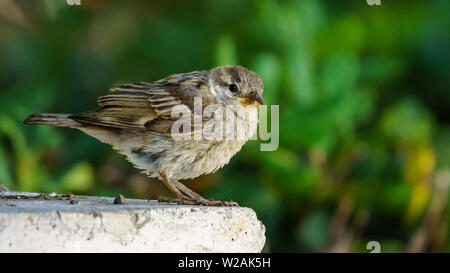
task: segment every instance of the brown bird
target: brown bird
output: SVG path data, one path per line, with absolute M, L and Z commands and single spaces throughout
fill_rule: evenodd
M 77 114 L 32 114 L 23 122 L 27 124 L 43 124 L 64 127 L 76 128 L 105 143 L 110 144 L 138 168 L 142 170 L 150 177 L 160 179 L 176 197 L 178 202 L 188 204 L 219 205 L 238 205 L 234 202 L 226 202 L 205 199 L 177 180 L 191 179 L 204 174 L 212 173 L 227 164 L 233 155 L 237 153 L 257 129 L 257 108 L 262 104 L 263 82 L 257 74 L 241 66 L 222 66 L 205 71 L 196 71 L 188 73 L 172 75 L 152 83 L 142 82 L 122 85 L 111 89 L 109 94 L 99 97 L 98 102 L 100 109 Z M 179 114 L 181 110 L 188 111 L 189 116 Z M 206 130 L 216 137 L 205 137 Z M 239 129 L 237 124 L 244 125 L 244 129 Z M 210 112 L 207 116 L 206 109 Z M 198 132 L 200 137 L 195 137 Z

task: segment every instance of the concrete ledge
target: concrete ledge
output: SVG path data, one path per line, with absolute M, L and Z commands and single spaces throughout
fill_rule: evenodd
M 12 192 L 1 192 L 0 197 L 0 252 L 261 252 L 265 242 L 265 227 L 257 218 L 255 212 L 249 208 L 235 207 L 214 207 L 192 206 L 163 203 L 153 200 L 126 199 L 126 204 L 114 204 L 114 198 L 82 196 Z

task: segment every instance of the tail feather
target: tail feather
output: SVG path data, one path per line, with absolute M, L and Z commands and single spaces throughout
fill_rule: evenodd
M 48 113 L 45 113 L 41 114 L 33 114 L 26 118 L 23 123 L 26 124 L 40 124 L 56 126 L 63 127 L 70 127 L 75 128 L 80 127 L 80 123 L 70 118 L 71 114 L 58 114 Z

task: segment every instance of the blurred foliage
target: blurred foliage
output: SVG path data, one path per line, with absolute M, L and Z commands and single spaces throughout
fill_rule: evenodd
M 155 194 L 169 194 L 160 183 L 146 178 L 109 147 L 75 130 L 38 126 L 23 126 L 22 121 L 28 114 L 40 112 L 79 112 L 96 108 L 96 97 L 107 92 L 110 87 L 125 82 L 154 81 L 170 74 L 206 69 L 223 64 L 241 64 L 259 73 L 265 84 L 264 101 L 268 104 L 280 104 L 280 147 L 274 152 L 261 152 L 259 141 L 251 141 L 219 172 L 199 178 L 186 184 L 209 197 L 234 200 L 255 210 L 267 229 L 266 252 L 297 251 L 303 252 L 336 251 L 368 252 L 365 245 L 370 241 L 380 241 L 382 252 L 415 251 L 450 251 L 450 232 L 448 194 L 450 175 L 449 5 L 449 1 L 382 1 L 382 6 L 368 6 L 365 1 L 284 1 L 266 0 L 132 1 L 82 0 L 82 6 L 69 6 L 63 1 L 25 1 L 2 0 L 0 6 L 0 182 L 13 190 L 113 195 L 120 192 L 129 197 L 147 198 Z

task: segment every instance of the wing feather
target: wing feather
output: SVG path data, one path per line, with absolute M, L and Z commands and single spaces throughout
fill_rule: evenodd
M 202 97 L 202 106 L 215 102 L 215 99 L 209 91 L 206 71 L 198 71 L 189 73 L 173 75 L 153 83 L 141 82 L 121 85 L 110 89 L 110 93 L 98 98 L 99 110 L 72 115 L 71 118 L 85 124 L 106 127 L 124 129 L 135 129 L 148 130 L 164 134 L 171 134 L 170 130 L 174 122 L 178 119 L 171 116 L 173 106 L 185 104 L 193 113 L 194 107 L 194 97 Z M 192 128 L 198 128 L 193 125 Z

